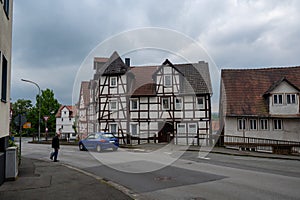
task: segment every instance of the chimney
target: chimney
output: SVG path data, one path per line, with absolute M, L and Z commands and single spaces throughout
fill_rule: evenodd
M 125 63 L 129 68 L 130 66 L 130 58 L 125 58 Z

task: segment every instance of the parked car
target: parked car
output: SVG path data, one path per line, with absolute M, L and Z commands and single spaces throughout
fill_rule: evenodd
M 98 152 L 102 151 L 102 150 L 111 148 L 111 149 L 115 151 L 118 149 L 119 145 L 119 143 L 118 138 L 115 137 L 113 133 L 103 132 L 99 132 L 97 133 L 93 133 L 88 135 L 88 137 L 79 141 L 79 150 L 83 151 L 84 150 L 95 150 Z

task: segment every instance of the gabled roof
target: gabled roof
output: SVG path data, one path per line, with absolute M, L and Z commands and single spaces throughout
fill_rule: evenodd
M 117 52 L 115 51 L 108 60 L 103 66 L 104 70 L 105 69 L 102 75 L 106 76 L 121 75 L 125 74 L 129 69 L 129 65 L 128 67 L 122 60 Z
M 55 116 L 56 118 L 60 118 L 61 116 L 61 112 L 64 108 L 68 108 L 66 109 L 69 110 L 70 114 L 69 118 L 70 117 L 74 118 L 76 115 L 76 106 L 67 105 L 64 105 L 60 106 L 60 107 Z
M 300 91 L 299 88 L 292 84 L 290 81 L 285 78 L 287 77 L 282 77 L 282 78 L 273 84 L 271 86 L 264 94 L 264 95 L 268 95 L 282 83 L 285 82 L 289 84 L 291 86 L 298 91 Z
M 177 71 L 182 75 L 183 86 L 181 92 L 184 93 L 205 94 L 212 94 L 212 89 L 209 72 L 208 63 L 202 61 L 198 63 L 175 64 L 172 64 L 167 58 L 166 60 L 156 71 L 153 75 L 154 79 L 159 70 L 163 67 L 167 65 L 174 68 Z
M 300 67 L 282 67 L 280 68 L 273 68 L 251 69 L 223 69 L 221 75 L 222 86 L 221 90 L 222 94 L 220 96 L 220 104 L 223 104 L 225 115 L 230 116 L 237 116 L 241 115 L 248 116 L 269 116 L 268 104 L 267 99 L 263 96 L 275 88 L 280 81 L 286 80 L 296 88 L 300 88 Z
M 178 73 L 182 75 L 183 85 L 181 93 L 204 94 L 212 94 L 211 84 L 210 79 L 209 73 L 208 64 L 204 62 L 183 64 L 172 64 L 167 58 L 162 65 L 158 66 L 154 66 L 132 67 L 130 68 L 130 72 L 134 75 L 133 84 L 131 89 L 132 93 L 132 96 L 151 96 L 156 95 L 156 88 L 155 79 L 157 74 L 161 69 L 167 65 L 174 68 Z
M 199 63 L 178 64 L 173 65 L 182 73 L 187 84 L 185 84 L 185 93 L 189 93 L 191 92 L 197 94 L 212 94 L 212 89 L 209 71 L 208 64 L 203 62 Z

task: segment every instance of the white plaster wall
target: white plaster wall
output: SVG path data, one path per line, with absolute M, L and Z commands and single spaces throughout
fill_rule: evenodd
M 298 114 L 299 112 L 299 98 L 298 91 L 286 82 L 282 82 L 281 84 L 272 91 L 270 96 L 269 98 L 269 102 L 270 114 L 275 115 L 281 115 Z M 274 105 L 273 100 L 273 95 L 276 94 L 283 94 L 283 104 L 281 105 Z M 296 104 L 287 104 L 286 98 L 286 94 L 297 94 L 296 97 Z
M 245 135 L 245 137 L 252 137 L 269 139 L 280 140 L 296 141 L 300 141 L 300 119 L 282 119 L 283 121 L 283 130 L 274 130 L 273 125 L 273 119 L 269 119 L 269 129 L 267 130 L 261 130 L 258 128 L 258 130 L 249 130 L 249 121 L 247 120 L 246 124 L 246 129 L 243 134 L 243 130 L 237 130 L 238 125 L 237 124 L 237 118 L 226 117 L 225 122 L 224 135 L 242 136 Z M 258 122 L 258 126 L 259 128 L 259 120 Z

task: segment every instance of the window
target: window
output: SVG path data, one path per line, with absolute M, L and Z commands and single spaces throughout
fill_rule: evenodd
M 136 124 L 131 124 L 131 133 L 133 136 L 137 136 L 138 134 L 138 125 Z
M 260 122 L 260 129 L 263 130 L 268 130 L 268 120 L 266 119 L 261 119 Z
M 116 87 L 117 85 L 117 77 L 110 77 L 110 86 L 112 87 Z
M 257 120 L 255 119 L 250 119 L 250 130 L 257 130 Z
M 4 4 L 3 7 L 7 17 L 9 16 L 9 0 L 4 0 Z
M 117 110 L 117 101 L 111 101 L 109 102 L 110 110 Z
M 281 94 L 274 94 L 273 96 L 273 100 L 275 105 L 282 105 L 283 103 L 283 95 Z
M 112 133 L 117 133 L 117 124 L 110 124 L 109 128 L 111 129 L 109 131 Z
M 287 94 L 286 96 L 287 104 L 296 104 L 296 94 Z
M 130 104 L 131 110 L 138 110 L 138 99 L 131 99 Z
M 1 92 L 1 100 L 2 102 L 6 102 L 7 100 L 7 61 L 5 57 L 4 56 L 3 54 L 2 57 L 2 77 Z
M 238 130 L 245 130 L 246 128 L 246 120 L 244 119 L 238 119 Z
M 203 109 L 204 107 L 204 97 L 198 97 L 197 100 L 197 108 L 199 109 Z
M 180 135 L 186 135 L 186 124 L 182 123 L 178 123 L 177 126 L 177 134 Z
M 274 130 L 282 130 L 282 120 L 278 119 L 274 119 L 273 123 L 274 121 Z
M 162 109 L 165 110 L 169 110 L 170 108 L 170 99 L 168 98 L 162 98 Z
M 182 98 L 178 97 L 176 98 L 175 99 L 175 109 L 178 110 L 182 110 Z
M 195 123 L 192 123 L 188 124 L 188 133 L 191 135 L 196 135 L 197 133 L 197 124 Z
M 61 121 L 63 121 L 63 118 L 61 118 Z
M 164 78 L 164 86 L 168 87 L 171 86 L 172 82 L 172 78 L 171 75 L 165 75 Z

